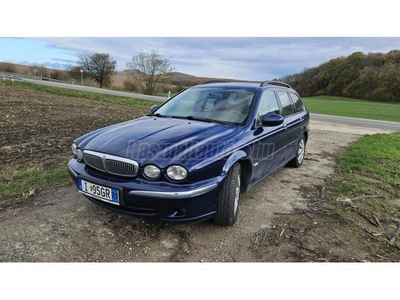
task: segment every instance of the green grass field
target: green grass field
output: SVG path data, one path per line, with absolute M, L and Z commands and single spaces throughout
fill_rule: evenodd
M 10 199 L 20 197 L 25 197 L 36 192 L 44 187 L 48 187 L 50 188 L 65 183 L 69 176 L 68 169 L 64 166 L 48 171 L 45 171 L 39 167 L 35 166 L 22 170 L 15 170 L 11 168 L 0 170 L 0 199 Z
M 302 98 L 309 112 L 313 113 L 340 116 L 379 120 L 400 122 L 400 104 L 376 102 L 339 97 L 327 96 L 320 96 L 316 97 L 306 97 Z
M 373 216 L 377 216 L 381 220 L 388 224 L 392 223 L 393 231 L 398 225 L 400 228 L 399 217 L 400 212 L 398 204 L 398 197 L 400 190 L 400 133 L 395 133 L 391 134 L 383 134 L 365 135 L 352 144 L 345 152 L 338 156 L 339 170 L 332 181 L 333 192 L 332 197 L 332 203 L 334 207 L 338 208 L 338 198 L 358 199 L 351 208 L 342 206 L 339 210 L 341 211 L 342 215 L 354 220 L 354 211 L 370 217 L 373 221 Z
M 394 133 L 392 134 L 383 134 L 367 135 L 358 140 L 346 150 L 344 154 L 340 156 L 339 161 L 343 169 L 342 173 L 347 176 L 345 182 L 354 182 L 357 175 L 370 178 L 387 183 L 399 188 L 400 184 L 400 133 Z M 366 187 L 370 188 L 369 184 L 366 184 Z

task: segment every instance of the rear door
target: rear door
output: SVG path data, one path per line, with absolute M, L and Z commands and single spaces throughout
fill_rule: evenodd
M 285 160 L 288 161 L 296 155 L 297 147 L 298 140 L 300 136 L 302 125 L 301 126 L 302 121 L 300 116 L 297 112 L 297 110 L 289 95 L 289 93 L 285 91 L 278 91 L 276 92 L 281 105 L 282 111 L 282 115 L 285 119 L 283 124 L 286 131 L 285 136 L 285 141 L 286 145 L 285 152 Z

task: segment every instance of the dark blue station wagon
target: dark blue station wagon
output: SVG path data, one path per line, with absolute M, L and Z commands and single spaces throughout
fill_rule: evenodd
M 68 163 L 69 172 L 79 191 L 90 200 L 102 206 L 139 217 L 146 217 L 163 221 L 178 222 L 198 221 L 211 218 L 219 225 L 233 225 L 237 219 L 240 194 L 248 190 L 264 178 L 285 165 L 298 167 L 303 163 L 309 132 L 309 116 L 298 93 L 287 84 L 275 81 L 268 81 L 261 83 L 214 82 L 194 86 L 183 91 L 159 106 L 153 106 L 149 115 L 94 131 L 78 138 L 72 144 L 73 157 Z

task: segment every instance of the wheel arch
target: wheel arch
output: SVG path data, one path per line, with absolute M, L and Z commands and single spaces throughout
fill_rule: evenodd
M 252 172 L 252 165 L 250 160 L 246 152 L 242 150 L 239 150 L 231 155 L 227 160 L 223 168 L 222 175 L 225 176 L 233 165 L 238 162 L 241 166 L 241 177 L 242 183 L 241 190 L 244 191 L 247 189 Z
M 303 131 L 302 135 L 304 135 L 305 139 L 305 143 L 309 142 L 308 141 L 309 133 L 309 131 L 306 127 Z

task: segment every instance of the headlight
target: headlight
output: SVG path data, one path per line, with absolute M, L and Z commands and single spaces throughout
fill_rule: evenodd
M 76 151 L 76 156 L 78 160 L 78 161 L 82 161 L 83 157 L 83 153 L 81 149 L 78 148 Z
M 75 156 L 77 155 L 77 151 L 76 153 L 77 147 L 75 143 L 72 143 L 71 148 L 72 151 Z
M 187 176 L 187 170 L 184 168 L 180 166 L 176 165 L 173 165 L 167 168 L 167 175 L 170 179 L 178 181 L 185 179 Z
M 160 176 L 160 172 L 161 173 L 159 168 L 153 165 L 147 165 L 144 169 L 143 171 L 145 176 L 149 178 L 150 179 L 156 179 Z

